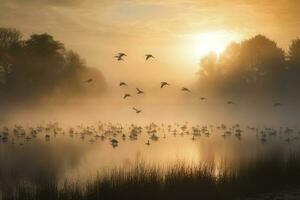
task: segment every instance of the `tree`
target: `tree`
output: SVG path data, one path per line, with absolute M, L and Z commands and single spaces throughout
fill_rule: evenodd
M 288 69 L 285 77 L 286 79 L 286 81 L 285 81 L 288 86 L 289 91 L 292 93 L 298 93 L 300 88 L 300 39 L 299 38 L 295 39 L 294 39 L 289 47 L 287 58 L 288 57 L 287 63 L 288 61 Z
M 295 67 L 300 68 L 300 39 L 298 38 L 293 40 L 292 41 L 292 42 L 290 46 L 289 47 L 288 56 L 290 63 L 291 67 Z
M 219 57 L 213 56 L 210 54 L 202 59 L 201 63 L 200 84 L 203 87 L 220 94 L 238 95 L 247 94 L 250 92 L 257 92 L 266 93 L 282 90 L 283 74 L 286 72 L 286 65 L 284 51 L 278 47 L 276 43 L 262 35 L 258 35 L 240 43 L 231 43 Z
M 18 44 L 22 38 L 22 34 L 17 30 L 15 29 L 5 28 L 1 28 L 0 26 L 0 49 L 1 51 L 10 49 L 14 44 Z
M 59 42 L 54 40 L 53 37 L 47 34 L 33 34 L 29 39 L 24 42 L 23 52 L 18 58 L 18 62 L 16 66 L 14 66 L 13 72 L 11 77 L 12 89 L 18 95 L 40 95 L 49 92 L 55 88 L 57 83 L 60 81 L 64 64 L 64 58 L 62 53 L 64 50 L 64 46 Z
M 60 98 L 64 97 L 75 97 L 86 95 L 99 95 L 105 87 L 105 82 L 100 71 L 97 69 L 87 67 L 85 63 L 76 52 L 66 50 L 63 44 L 55 39 L 49 34 L 32 34 L 29 39 L 23 41 L 21 33 L 14 29 L 0 28 L 0 70 L 0 81 L 0 99 L 9 98 L 12 100 L 18 100 L 22 97 L 22 100 L 36 101 L 44 97 L 60 96 Z M 92 87 L 88 87 L 84 81 L 88 78 L 93 78 L 96 82 Z
M 10 73 L 11 73 L 13 64 L 14 58 L 16 54 L 21 47 L 21 43 L 22 35 L 20 32 L 15 29 L 3 28 L 0 27 L 0 63 L 1 83 L 2 87 L 8 85 Z

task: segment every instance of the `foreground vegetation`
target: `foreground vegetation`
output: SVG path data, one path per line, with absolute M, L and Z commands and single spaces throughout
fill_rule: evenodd
M 243 199 L 247 197 L 259 194 L 264 192 L 295 188 L 299 186 L 300 170 L 300 159 L 297 155 L 293 154 L 286 159 L 282 159 L 275 155 L 267 158 L 261 158 L 244 166 L 235 169 L 228 167 L 221 173 L 216 175 L 216 165 L 207 163 L 197 166 L 188 166 L 183 163 L 179 163 L 166 169 L 139 164 L 129 170 L 121 169 L 115 169 L 108 174 L 97 178 L 95 180 L 88 183 L 83 187 L 77 182 L 66 182 L 60 187 L 54 177 L 49 177 L 45 182 L 45 179 L 37 179 L 35 183 L 20 182 L 12 188 L 2 184 L 2 200 L 18 200 L 49 199 L 54 200 L 58 199 L 67 200 L 76 199 L 80 200 L 99 199 L 181 199 L 186 198 L 209 199 Z

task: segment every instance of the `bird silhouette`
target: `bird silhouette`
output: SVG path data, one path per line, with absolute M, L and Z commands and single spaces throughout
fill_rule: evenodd
M 145 59 L 146 61 L 151 58 L 156 58 L 154 56 L 150 54 L 146 54 L 145 56 L 146 58 Z
M 113 139 L 110 140 L 112 147 L 113 145 L 113 148 L 117 147 L 119 142 L 117 141 L 119 140 Z
M 137 94 L 144 94 L 144 92 L 138 88 L 136 88 L 137 92 Z
M 208 99 L 205 97 L 201 97 L 200 100 L 203 101 Z
M 137 114 L 142 112 L 143 111 L 134 107 L 132 108 Z
M 146 144 L 145 142 L 146 145 L 150 145 L 150 141 L 148 140 Z
M 94 80 L 90 78 L 91 79 L 89 79 L 84 82 L 89 83 L 90 83 Z
M 278 102 L 276 103 L 274 103 L 273 106 L 276 107 L 282 106 L 282 104 Z
M 119 53 L 115 56 L 113 57 L 117 58 L 118 61 L 124 60 L 123 57 L 128 55 L 124 54 L 126 53 Z
M 119 86 L 129 86 L 124 82 L 120 82 Z
M 113 143 L 118 143 L 118 140 L 114 139 L 110 139 L 110 142 Z
M 166 82 L 161 82 L 161 88 L 163 88 L 164 86 L 168 86 L 170 85 Z
M 232 101 L 227 101 L 227 104 L 234 105 L 236 103 Z
M 191 92 L 189 89 L 184 87 L 184 88 L 181 89 L 182 91 L 187 92 Z
M 131 95 L 127 93 L 126 93 L 123 98 L 124 99 L 129 98 L 127 97 L 131 97 Z

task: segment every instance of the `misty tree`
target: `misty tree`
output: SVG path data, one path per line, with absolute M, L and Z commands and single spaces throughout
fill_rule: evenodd
M 277 46 L 275 42 L 262 35 L 258 35 L 240 43 L 233 43 L 227 47 L 225 51 L 220 55 L 218 57 L 210 55 L 203 58 L 201 62 L 201 65 L 199 85 L 204 90 L 209 90 L 217 94 L 240 95 L 252 93 L 261 94 L 271 93 L 281 91 L 287 86 L 283 83 L 285 79 L 286 67 L 285 54 L 283 50 Z
M 18 95 L 37 95 L 43 93 L 48 92 L 55 87 L 59 80 L 61 75 L 60 71 L 61 71 L 64 61 L 63 55 L 61 53 L 64 49 L 63 45 L 57 41 L 53 40 L 52 36 L 45 34 L 38 35 L 34 34 L 28 40 L 24 41 L 24 45 L 21 52 L 18 56 L 16 60 L 16 64 L 12 66 L 12 72 L 10 78 L 10 87 L 11 91 Z
M 287 56 L 288 58 L 288 71 L 286 75 L 286 83 L 288 84 L 288 88 L 291 92 L 295 93 L 296 91 L 298 94 L 300 87 L 300 39 L 298 38 L 293 40 L 292 40 L 291 44 L 289 47 Z
M 1 80 L 1 84 L 2 88 L 8 85 L 9 77 L 9 76 L 11 72 L 14 60 L 14 58 L 21 47 L 21 42 L 22 36 L 20 32 L 15 29 L 1 28 L 0 26 L 0 70 L 2 78 Z
M 295 67 L 300 68 L 300 40 L 298 37 L 297 39 L 293 40 L 290 46 L 289 47 L 288 56 L 290 64 L 291 67 Z
M 99 95 L 105 86 L 104 78 L 99 70 L 87 67 L 85 63 L 78 54 L 72 51 L 66 50 L 63 44 L 55 39 L 49 34 L 32 34 L 29 39 L 23 41 L 21 32 L 14 29 L 0 28 L 0 65 L 1 69 L 0 73 L 1 85 L 0 89 L 2 97 L 7 98 L 27 100 L 38 99 L 45 96 L 62 95 L 72 97 L 82 94 L 91 94 L 89 91 L 93 90 L 97 88 L 97 94 L 94 95 Z M 88 78 L 94 78 L 98 82 L 92 87 L 87 87 L 84 81 Z

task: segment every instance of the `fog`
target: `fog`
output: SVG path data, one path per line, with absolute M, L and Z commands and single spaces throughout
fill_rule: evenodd
M 177 121 L 195 123 L 233 123 L 239 123 L 261 125 L 280 125 L 297 124 L 299 99 L 297 92 L 299 88 L 299 53 L 300 39 L 292 40 L 289 51 L 285 52 L 275 42 L 262 35 L 258 35 L 249 39 L 229 45 L 220 55 L 211 53 L 202 58 L 198 68 L 198 72 L 188 78 L 189 81 L 183 81 L 172 74 L 159 69 L 160 58 L 156 57 L 146 61 L 141 59 L 141 67 L 137 68 L 129 66 L 132 58 L 126 56 L 124 61 L 114 60 L 113 70 L 114 74 L 112 80 L 109 74 L 104 74 L 98 69 L 89 67 L 87 63 L 77 53 L 65 48 L 62 42 L 58 41 L 49 34 L 34 34 L 28 38 L 24 38 L 18 30 L 1 28 L 1 63 L 2 69 L 1 92 L 1 105 L 2 109 L 1 122 L 18 124 L 37 123 L 44 121 L 56 121 L 70 124 L 89 123 L 97 121 L 132 123 L 171 123 Z M 161 88 L 161 81 L 167 81 L 168 85 Z M 145 92 L 137 95 L 137 88 Z M 139 109 L 142 113 L 136 113 L 133 108 Z M 120 86 L 120 82 L 126 82 L 125 86 Z M 124 98 L 124 94 L 130 94 L 130 97 Z M 182 88 L 189 88 L 183 92 Z
M 293 126 L 298 124 L 299 114 L 298 104 L 285 104 L 284 107 L 276 108 L 269 102 L 258 102 L 252 99 L 245 100 L 236 99 L 237 105 L 228 105 L 225 100 L 217 99 L 211 99 L 206 102 L 200 102 L 198 95 L 173 94 L 173 96 L 167 98 L 163 98 L 167 94 L 161 95 L 162 98 L 155 97 L 133 97 L 141 99 L 123 100 L 121 95 L 112 94 L 111 96 L 107 97 L 84 100 L 78 100 L 63 102 L 49 102 L 42 104 L 26 106 L 13 106 L 2 109 L 1 124 L 8 124 L 37 125 L 43 122 L 58 122 L 62 125 L 69 125 L 90 124 L 98 121 L 128 124 L 135 123 L 145 125 L 151 122 L 161 123 L 188 122 L 191 124 L 222 124 L 220 123 L 231 124 L 240 123 L 246 125 L 271 126 L 288 125 Z M 134 106 L 142 110 L 142 113 L 136 114 L 132 107 Z

